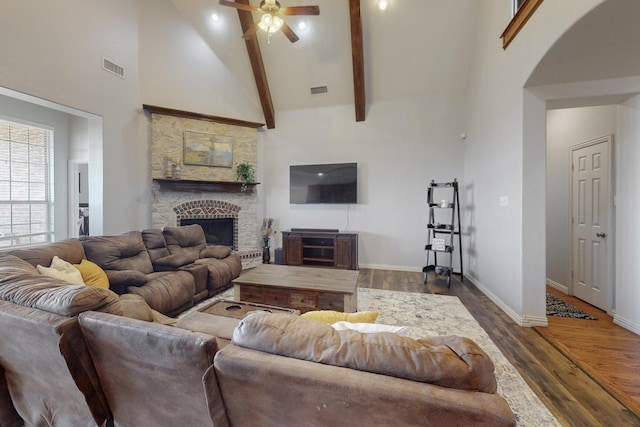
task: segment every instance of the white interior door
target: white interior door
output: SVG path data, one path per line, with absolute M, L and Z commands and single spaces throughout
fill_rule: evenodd
M 610 233 L 612 215 L 610 162 L 611 156 L 611 137 L 608 136 L 571 147 L 572 173 L 572 264 L 572 291 L 575 296 L 591 304 L 604 310 L 610 309 L 611 293 L 612 288 L 610 252 L 613 248 Z

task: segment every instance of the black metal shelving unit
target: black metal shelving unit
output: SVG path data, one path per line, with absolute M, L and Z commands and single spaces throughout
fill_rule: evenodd
M 429 212 L 429 220 L 427 226 L 428 243 L 425 247 L 426 253 L 426 264 L 423 268 L 424 284 L 428 282 L 428 273 L 432 272 L 438 275 L 447 276 L 447 286 L 450 288 L 451 274 L 459 274 L 462 281 L 463 279 L 462 246 L 462 240 L 460 224 L 460 216 L 458 182 L 456 178 L 451 182 L 436 183 L 433 179 L 429 184 L 428 189 L 427 201 Z M 460 272 L 453 272 L 453 258 L 456 251 L 455 236 L 457 236 L 457 250 L 459 257 Z M 436 211 L 448 211 L 450 211 L 450 217 L 444 212 L 436 215 Z

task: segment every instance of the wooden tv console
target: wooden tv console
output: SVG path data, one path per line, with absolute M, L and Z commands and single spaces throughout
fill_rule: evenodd
M 283 264 L 293 266 L 306 266 L 325 267 L 354 270 L 358 270 L 358 234 L 333 230 L 311 229 L 294 229 L 282 232 L 283 248 Z

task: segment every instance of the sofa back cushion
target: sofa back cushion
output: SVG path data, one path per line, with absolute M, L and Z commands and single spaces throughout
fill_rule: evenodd
M 516 426 L 515 418 L 506 401 L 497 394 L 471 392 L 341 367 L 321 364 L 249 349 L 229 343 L 217 353 L 215 359 L 216 376 L 222 393 L 228 418 L 233 425 L 270 427 L 291 426 L 319 427 L 326 426 L 440 426 L 507 427 Z
M 215 337 L 164 325 L 101 313 L 87 312 L 78 316 L 81 328 L 113 415 L 115 425 L 145 426 L 228 426 L 227 419 L 215 374 L 213 362 L 217 347 Z
M 171 255 L 166 245 L 165 240 L 162 229 L 157 228 L 153 229 L 146 229 L 141 231 L 143 240 L 151 259 L 153 264 L 157 259 Z
M 201 226 L 196 224 L 177 227 L 164 227 L 163 232 L 168 250 L 172 254 L 187 254 L 192 262 L 200 258 L 200 251 L 206 247 L 206 237 Z
M 35 267 L 38 265 L 49 267 L 55 255 L 63 260 L 73 264 L 79 264 L 85 256 L 83 246 L 77 238 L 71 238 L 56 242 L 50 243 L 30 248 L 16 249 L 5 252 L 16 256 L 28 262 Z
M 146 274 L 152 273 L 154 270 L 140 231 L 135 230 L 116 236 L 91 236 L 82 239 L 82 244 L 87 258 L 100 266 L 103 270 L 134 270 Z
M 33 308 L 20 306 L 6 301 L 0 301 L 0 354 L 7 386 L 15 408 L 23 419 L 26 426 L 76 426 L 103 425 L 109 416 L 107 404 L 81 334 L 77 318 L 57 315 Z
M 255 311 L 244 318 L 234 332 L 232 343 L 243 347 L 289 357 L 386 375 L 463 390 L 495 393 L 497 388 L 493 363 L 487 354 L 471 339 L 454 336 L 437 336 L 417 340 L 392 333 L 362 333 L 353 330 L 337 331 L 329 325 L 287 314 L 277 314 Z
M 7 253 L 0 253 L 0 283 L 5 280 L 16 276 L 27 275 L 39 275 L 36 266 L 14 255 L 11 255 Z

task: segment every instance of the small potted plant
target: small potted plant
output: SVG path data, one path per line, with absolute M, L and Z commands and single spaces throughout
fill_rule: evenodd
M 240 189 L 243 192 L 247 190 L 247 186 L 246 184 L 255 182 L 255 171 L 254 166 L 246 162 L 238 163 L 236 170 L 237 174 L 237 179 L 242 182 Z

